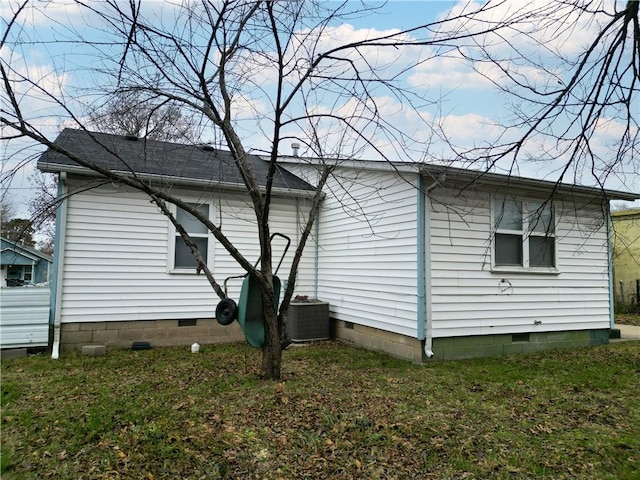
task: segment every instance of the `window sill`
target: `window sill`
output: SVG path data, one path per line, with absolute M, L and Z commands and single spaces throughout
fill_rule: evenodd
M 550 268 L 538 267 L 528 268 L 513 266 L 501 266 L 497 267 L 492 267 L 491 270 L 492 273 L 507 273 L 524 274 L 547 275 L 558 275 L 562 272 L 556 268 Z
M 170 269 L 169 268 L 168 273 L 172 275 L 198 275 L 197 271 L 196 273 L 196 268 L 190 268 L 188 269 Z

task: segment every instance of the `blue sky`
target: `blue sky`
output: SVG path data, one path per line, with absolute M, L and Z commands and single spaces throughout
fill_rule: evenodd
M 77 43 L 58 43 L 70 37 L 69 26 L 92 41 L 102 37 L 88 17 L 59 1 L 51 3 L 46 16 L 36 13 L 27 16 L 19 33 L 20 40 L 29 42 L 4 48 L 1 55 L 17 69 L 37 75 L 41 81 L 71 98 L 81 99 L 85 90 L 78 87 L 100 87 L 100 77 L 84 70 L 96 59 Z M 422 65 L 404 78 L 410 88 L 426 92 L 436 103 L 420 112 L 440 121 L 452 139 L 470 146 L 494 138 L 500 133 L 492 120 L 509 118 L 505 95 L 498 92 L 494 86 L 473 71 L 458 58 L 442 57 Z M 456 6 L 456 2 L 434 1 L 388 1 L 376 14 L 348 19 L 351 27 L 336 25 L 333 36 L 352 35 L 356 38 L 361 30 L 385 31 L 391 29 L 405 29 L 434 20 Z M 20 213 L 24 215 L 30 192 L 27 178 L 33 171 L 33 162 L 24 161 L 42 150 L 19 141 L 4 142 L 1 146 L 3 161 L 2 169 L 3 181 L 2 188 L 14 202 Z M 32 121 L 53 137 L 68 121 L 49 102 L 25 95 L 25 110 Z M 612 177 L 607 184 L 608 188 L 640 192 L 640 174 L 627 171 L 624 176 Z M 538 165 L 523 163 L 517 173 L 524 176 L 553 179 L 554 167 L 542 168 Z M 560 46 L 570 54 L 593 34 L 586 25 Z M 405 122 L 407 129 L 419 129 L 418 124 L 412 125 L 412 116 L 399 114 L 399 107 L 390 100 L 383 105 L 388 108 L 390 117 L 398 115 L 399 123 Z M 143 3 L 146 9 L 155 11 L 168 5 L 159 1 L 148 1 Z M 398 53 L 400 65 L 405 58 L 409 62 L 417 52 L 413 49 Z M 6 2 L 2 2 L 0 14 L 5 21 L 11 13 Z M 500 82 L 499 72 L 487 68 L 484 75 Z M 507 2 L 508 7 L 521 8 L 537 0 L 525 3 Z M 542 72 L 530 70 L 524 73 L 534 79 Z M 10 178 L 6 174 L 20 164 L 20 169 Z M 602 132 L 603 144 L 607 141 L 607 132 Z M 15 9 L 16 0 L 8 0 Z M 350 8 L 359 4 L 351 1 Z
M 404 1 L 400 0 L 392 1 L 386 2 L 380 2 L 380 8 L 379 12 L 365 18 L 349 20 L 355 26 L 361 28 L 373 27 L 381 29 L 392 27 L 403 29 L 407 29 L 412 27 L 419 23 L 426 23 L 437 18 L 441 14 L 449 9 L 456 2 L 450 1 L 434 1 L 424 0 Z

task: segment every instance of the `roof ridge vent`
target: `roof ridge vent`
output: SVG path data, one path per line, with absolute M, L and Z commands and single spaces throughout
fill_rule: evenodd
M 128 134 L 124 137 L 129 141 L 138 141 L 139 137 L 136 135 Z
M 210 144 L 201 144 L 200 147 L 201 150 L 206 151 L 215 151 L 215 148 Z

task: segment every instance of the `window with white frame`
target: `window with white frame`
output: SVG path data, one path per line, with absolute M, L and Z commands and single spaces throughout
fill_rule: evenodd
M 205 262 L 208 263 L 209 249 L 209 233 L 207 227 L 192 215 L 180 208 L 176 206 L 176 221 L 183 227 L 197 247 Z M 172 264 L 174 270 L 190 270 L 194 272 L 198 264 L 196 259 L 192 252 L 178 232 L 174 230 L 174 244 Z M 209 218 L 209 204 L 189 204 L 203 215 Z
M 556 251 L 555 220 L 552 207 L 549 202 L 495 198 L 493 206 L 494 229 L 493 256 L 494 267 L 502 268 L 547 269 L 556 269 Z
M 31 265 L 25 265 L 23 271 L 23 280 L 29 282 L 33 281 L 33 266 Z
M 21 280 L 27 282 L 31 282 L 33 278 L 33 265 L 9 265 L 7 273 L 7 278 L 14 280 Z

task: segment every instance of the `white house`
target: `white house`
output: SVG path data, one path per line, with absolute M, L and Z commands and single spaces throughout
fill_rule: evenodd
M 155 346 L 232 341 L 244 338 L 237 324 L 225 328 L 215 321 L 215 309 L 219 300 L 204 275 L 197 275 L 195 261 L 170 222 L 144 194 L 97 177 L 58 153 L 48 149 L 37 162 L 42 171 L 59 173 L 59 196 L 65 199 L 58 208 L 55 248 L 55 270 L 52 281 L 52 315 L 55 328 L 54 351 L 78 349 L 87 344 L 101 344 L 110 347 L 129 347 L 134 341 L 147 342 Z M 237 170 L 229 155 L 206 146 L 200 147 L 65 129 L 55 142 L 74 153 L 87 156 L 92 162 L 112 170 L 133 172 L 155 186 L 167 189 L 184 200 L 195 204 L 220 226 L 223 232 L 252 263 L 259 257 L 256 221 L 247 196 L 240 190 Z M 270 231 L 285 234 L 296 242 L 310 204 L 309 198 L 314 192 L 312 187 L 288 172 L 279 170 L 274 183 Z M 245 273 L 202 225 L 180 210 L 176 215 L 194 239 L 219 283 L 228 277 Z M 299 265 L 298 288 L 312 290 L 314 257 L 312 244 Z M 266 176 L 267 162 L 252 156 L 252 166 L 259 179 Z M 286 278 L 295 249 L 290 249 L 279 272 Z M 240 280 L 231 280 L 229 284 L 229 297 L 238 298 Z M 284 242 L 274 239 L 274 257 L 284 250 Z
M 557 183 L 419 164 L 394 164 L 359 161 L 339 164 L 327 188 L 313 240 L 308 241 L 295 292 L 328 301 L 336 337 L 417 361 L 439 360 L 535 350 L 544 348 L 607 343 L 612 322 L 611 281 L 608 242 L 608 200 L 635 200 L 639 195 Z M 203 276 L 198 276 L 168 220 L 141 194 L 93 177 L 65 157 L 48 150 L 37 163 L 41 170 L 60 173 L 61 195 L 69 195 L 59 210 L 52 312 L 62 349 L 73 349 L 89 343 L 128 347 L 134 341 L 149 341 L 153 346 L 226 341 L 242 338 L 237 325 L 222 328 L 213 319 L 217 298 Z M 249 258 L 257 258 L 256 225 L 228 153 L 189 146 L 138 140 L 66 129 L 56 142 L 112 170 L 131 171 L 203 208 Z M 309 208 L 309 198 L 317 173 L 312 163 L 286 156 L 276 184 L 270 230 L 285 233 L 295 241 Z M 243 273 L 225 251 L 204 231 L 198 240 L 207 254 L 207 262 L 218 279 Z M 267 163 L 257 157 L 251 159 L 258 173 Z M 126 166 L 107 152 L 116 150 L 128 161 Z M 197 238 L 199 224 L 186 222 Z M 287 271 L 290 253 L 283 267 Z
M 634 200 L 640 195 L 545 181 L 422 164 L 353 161 L 340 163 L 326 189 L 327 194 L 318 220 L 316 296 L 329 302 L 337 338 L 418 361 L 474 357 L 552 348 L 607 343 L 613 322 L 610 257 L 608 235 L 609 199 Z M 312 183 L 317 175 L 312 161 L 302 166 L 297 158 L 284 158 L 288 169 Z

